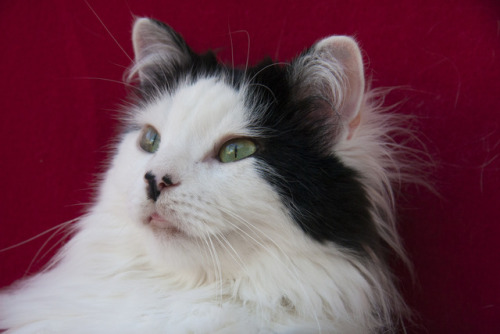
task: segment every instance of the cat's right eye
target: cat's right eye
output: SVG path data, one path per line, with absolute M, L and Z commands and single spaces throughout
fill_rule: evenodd
M 225 163 L 238 161 L 248 157 L 254 154 L 257 150 L 257 146 L 255 142 L 249 139 L 245 138 L 235 138 L 223 144 L 219 152 L 219 158 L 221 162 Z
M 160 135 L 157 130 L 153 127 L 148 125 L 143 129 L 139 142 L 139 146 L 145 151 L 149 153 L 153 153 L 157 151 L 159 147 L 160 141 Z

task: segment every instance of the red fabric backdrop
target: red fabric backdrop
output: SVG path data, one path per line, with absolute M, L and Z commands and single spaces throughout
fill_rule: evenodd
M 440 197 L 425 190 L 411 190 L 402 202 L 401 231 L 416 270 L 415 284 L 404 270 L 399 270 L 405 295 L 418 315 L 418 326 L 411 326 L 409 333 L 500 333 L 500 139 L 499 110 L 500 7 L 496 1 L 411 1 L 393 0 L 345 1 L 222 1 L 208 3 L 192 1 L 116 0 L 108 1 L 88 0 L 92 9 L 83 1 L 48 0 L 44 1 L 1 1 L 0 6 L 1 55 L 0 68 L 0 133 L 2 141 L 0 148 L 1 183 L 0 200 L 0 249 L 16 244 L 81 214 L 92 199 L 96 174 L 102 171 L 110 143 L 117 134 L 116 112 L 127 91 L 119 82 L 132 54 L 130 35 L 133 15 L 154 17 L 168 23 L 182 33 L 195 50 L 217 49 L 222 60 L 231 62 L 230 31 L 233 40 L 235 64 L 253 63 L 267 55 L 280 60 L 288 60 L 319 38 L 333 34 L 355 35 L 362 46 L 374 87 L 402 87 L 387 96 L 388 104 L 404 101 L 398 111 L 419 117 L 421 137 L 438 165 L 432 176 Z M 0 286 L 6 285 L 43 265 L 54 251 L 61 234 L 52 237 L 48 233 L 34 241 L 0 253 Z M 113 37 L 106 30 L 92 10 L 97 13 Z M 247 32 L 250 40 L 248 53 Z

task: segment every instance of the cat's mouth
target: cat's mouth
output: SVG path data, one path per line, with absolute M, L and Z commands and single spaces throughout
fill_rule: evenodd
M 148 218 L 147 222 L 156 230 L 158 230 L 169 235 L 175 235 L 181 234 L 185 233 L 183 232 L 176 226 L 173 223 L 157 213 L 152 213 Z

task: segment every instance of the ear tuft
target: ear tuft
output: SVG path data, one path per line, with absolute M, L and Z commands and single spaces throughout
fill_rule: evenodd
M 360 108 L 363 97 L 365 86 L 364 75 L 362 58 L 360 50 L 357 44 L 352 38 L 345 36 L 333 36 L 324 39 L 317 43 L 315 47 L 317 53 L 327 55 L 335 60 L 342 68 L 346 83 L 343 101 L 341 111 L 343 118 L 350 123 L 359 117 L 358 113 Z
M 299 95 L 314 96 L 318 95 L 330 105 L 341 121 L 342 128 L 347 134 L 347 138 L 351 137 L 361 120 L 360 111 L 364 95 L 365 85 L 362 57 L 358 45 L 352 38 L 345 36 L 332 36 L 321 40 L 317 43 L 307 52 L 300 57 L 294 64 L 295 80 L 301 91 Z
M 148 70 L 153 66 L 161 64 L 162 68 L 166 69 L 185 64 L 189 62 L 193 53 L 187 45 L 182 37 L 170 27 L 159 21 L 147 18 L 138 18 L 134 23 L 132 35 L 132 39 L 135 57 L 135 64 L 131 69 L 128 76 L 129 80 L 138 75 L 141 82 L 146 80 Z

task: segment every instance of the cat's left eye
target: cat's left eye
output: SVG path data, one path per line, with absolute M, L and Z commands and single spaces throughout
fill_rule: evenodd
M 223 144 L 219 152 L 219 157 L 220 161 L 224 163 L 237 161 L 248 157 L 254 154 L 257 150 L 257 146 L 255 142 L 249 139 L 245 138 L 236 138 L 229 141 Z
M 157 130 L 153 127 L 148 125 L 143 129 L 139 142 L 139 146 L 145 151 L 151 153 L 153 153 L 157 151 L 159 147 L 160 141 L 160 136 Z

